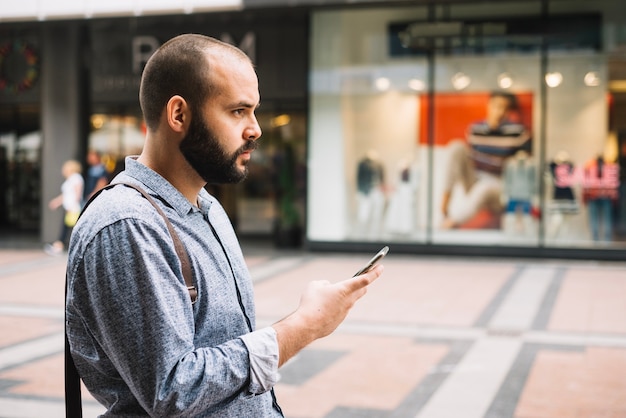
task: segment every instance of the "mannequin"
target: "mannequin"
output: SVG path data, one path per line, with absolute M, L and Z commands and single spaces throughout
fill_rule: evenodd
M 383 192 L 384 180 L 384 169 L 377 152 L 374 150 L 369 150 L 364 157 L 359 162 L 357 168 L 357 232 L 369 238 L 375 238 L 380 231 L 385 203 L 385 197 Z
M 549 175 L 551 190 L 550 200 L 548 204 L 549 219 L 548 226 L 548 237 L 556 238 L 564 232 L 568 225 L 570 217 L 579 213 L 580 208 L 573 189 L 576 177 L 574 164 L 571 161 L 569 154 L 566 151 L 562 150 L 555 154 L 555 156 L 549 164 Z
M 616 227 L 618 233 L 622 238 L 626 237 L 626 139 L 622 139 L 619 147 L 620 151 L 618 159 L 618 163 L 620 172 L 619 181 L 619 194 L 617 228 Z
M 411 165 L 407 159 L 402 159 L 398 166 L 398 182 L 395 190 L 390 199 L 388 208 L 385 217 L 385 230 L 390 233 L 397 234 L 409 234 L 414 229 L 415 217 L 415 195 L 418 173 L 414 170 L 412 170 Z
M 618 199 L 619 195 L 618 187 L 619 185 L 619 166 L 607 160 L 602 156 L 599 156 L 594 159 L 587 162 L 584 169 L 583 190 L 583 201 L 587 206 L 588 210 L 589 222 L 593 241 L 601 240 L 608 242 L 612 240 L 613 230 L 613 206 Z
M 504 170 L 504 183 L 503 185 L 504 199 L 506 203 L 503 226 L 504 231 L 508 233 L 520 234 L 529 234 L 536 230 L 534 227 L 534 222 L 531 209 L 537 205 L 537 182 L 536 167 L 529 155 L 525 150 L 518 150 L 514 156 L 509 158 L 505 163 Z

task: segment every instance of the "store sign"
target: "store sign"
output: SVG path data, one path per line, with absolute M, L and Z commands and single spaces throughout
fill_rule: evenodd
M 256 34 L 253 32 L 247 32 L 239 42 L 236 41 L 230 33 L 223 33 L 219 36 L 222 41 L 236 46 L 244 52 L 251 60 L 254 64 L 256 61 Z
M 241 49 L 255 65 L 265 98 L 283 98 L 306 97 L 307 87 L 307 62 L 306 55 L 308 14 L 289 12 L 289 21 L 274 14 L 270 16 L 252 16 L 237 14 L 202 14 L 190 16 L 177 16 L 175 20 L 156 17 L 133 19 L 94 20 L 90 25 L 90 42 L 91 46 L 90 77 L 92 100 L 99 105 L 136 104 L 143 69 L 150 58 L 163 43 L 181 33 L 196 33 L 214 37 Z M 262 55 L 271 58 L 262 61 Z M 278 47 L 282 53 L 276 54 Z
M 146 64 L 151 56 L 162 44 L 165 40 L 153 35 L 144 34 L 125 37 L 121 33 L 118 37 L 108 36 L 108 42 L 102 46 L 107 49 L 96 55 L 93 67 L 92 80 L 93 92 L 101 99 L 108 97 L 116 101 L 120 94 L 127 95 L 129 100 L 134 100 L 140 85 L 141 75 Z M 256 56 L 256 33 L 250 30 L 238 39 L 229 32 L 223 32 L 218 36 L 222 41 L 237 46 L 250 57 L 254 63 Z M 94 47 L 100 51 L 104 48 Z
M 156 36 L 149 36 L 142 35 L 138 36 L 134 36 L 131 41 L 132 59 L 132 74 L 141 74 L 146 63 L 153 53 L 160 47 L 161 43 Z M 223 33 L 219 36 L 222 41 L 236 46 L 249 56 L 253 63 L 255 62 L 256 54 L 256 36 L 254 32 L 247 32 L 238 44 L 230 33 Z
M 131 39 L 132 51 L 132 74 L 141 74 L 145 65 L 154 52 L 159 48 L 161 44 L 157 38 L 153 36 L 136 36 Z
M 388 29 L 391 56 L 423 55 L 429 51 L 436 51 L 443 54 L 468 53 L 481 54 L 490 54 L 506 52 L 535 52 L 544 46 L 550 50 L 589 50 L 598 51 L 602 49 L 601 34 L 601 16 L 597 14 L 586 14 L 582 15 L 552 15 L 545 18 L 539 16 L 482 20 L 446 21 L 435 22 L 421 21 L 390 23 Z

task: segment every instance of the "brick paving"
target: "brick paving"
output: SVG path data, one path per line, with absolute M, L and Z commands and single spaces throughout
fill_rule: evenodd
M 393 254 L 393 249 L 384 261 L 385 275 L 373 284 L 365 298 L 358 302 L 345 323 L 334 334 L 311 345 L 282 368 L 276 394 L 288 418 L 361 418 L 370 417 L 495 418 L 626 417 L 626 263 L 546 260 L 502 260 L 452 257 L 423 257 Z M 63 292 L 65 257 L 51 257 L 36 248 L 0 249 L 0 418 L 63 417 Z M 369 254 L 312 253 L 304 251 L 281 251 L 244 244 L 244 252 L 255 283 L 258 327 L 271 324 L 296 308 L 300 294 L 310 280 L 347 278 L 369 258 Z M 85 417 L 94 417 L 104 410 L 84 392 Z

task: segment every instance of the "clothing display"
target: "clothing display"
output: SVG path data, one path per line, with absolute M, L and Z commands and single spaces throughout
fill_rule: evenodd
M 533 202 L 537 196 L 537 172 L 535 164 L 526 151 L 518 150 L 514 156 L 507 159 L 504 164 L 503 175 L 503 195 L 507 201 L 503 217 L 503 230 L 508 233 L 512 233 L 517 236 L 530 234 L 536 231 L 536 226 L 533 219 L 534 213 Z
M 357 188 L 359 192 L 368 195 L 372 189 L 374 189 L 384 182 L 384 170 L 382 164 L 376 159 L 368 155 L 358 163 L 357 174 Z
M 68 265 L 77 267 L 67 273 L 68 283 L 66 318 L 72 354 L 77 368 L 91 394 L 115 416 L 146 416 L 143 405 L 149 405 L 158 416 L 231 417 L 282 417 L 281 413 L 274 408 L 271 389 L 278 379 L 278 345 L 273 327 L 256 330 L 252 282 L 238 242 L 227 215 L 218 201 L 203 189 L 198 196 L 198 206 L 193 206 L 179 191 L 153 171 L 130 157 L 125 162 L 126 169 L 112 181 L 137 184 L 152 196 L 171 221 L 188 252 L 198 295 L 197 302 L 192 306 L 172 239 L 154 207 L 135 190 L 125 187 L 116 187 L 101 194 L 84 213 L 77 226 L 79 233 L 72 236 Z M 131 325 L 123 318 L 134 318 Z
M 552 189 L 551 200 L 548 207 L 549 211 L 554 213 L 573 214 L 578 213 L 580 208 L 575 196 L 573 188 L 575 167 L 571 161 L 559 159 L 549 162 L 549 169 L 552 182 Z
M 575 217 L 581 210 L 580 203 L 577 199 L 575 190 L 576 186 L 579 182 L 579 173 L 575 166 L 570 159 L 569 153 L 563 150 L 556 153 L 553 159 L 546 164 L 546 174 L 545 176 L 547 191 L 546 214 L 547 212 L 546 236 L 552 239 L 567 240 L 580 236 L 581 221 Z
M 507 211 L 510 211 L 519 205 L 525 209 L 523 213 L 530 213 L 531 200 L 537 195 L 537 182 L 536 167 L 532 160 L 522 150 L 513 157 L 507 160 L 504 167 L 503 182 L 504 193 L 508 200 L 508 204 Z
M 617 201 L 619 194 L 618 190 L 619 184 L 619 166 L 613 163 L 605 162 L 601 156 L 597 158 L 589 161 L 584 167 L 583 190 L 583 200 L 586 204 L 589 200 L 606 199 L 613 201 Z
M 548 215 L 547 230 L 547 236 L 554 239 L 559 238 L 567 238 L 567 235 L 573 227 L 571 218 L 580 212 L 580 205 L 575 195 L 574 186 L 576 182 L 576 170 L 574 165 L 570 160 L 569 154 L 564 151 L 559 151 L 555 156 L 553 160 L 548 163 L 549 195 L 550 196 L 546 207 Z
M 572 181 L 570 180 L 574 174 L 574 165 L 569 161 L 564 161 L 560 162 L 552 161 L 549 165 L 550 175 L 551 173 L 553 186 L 552 199 L 557 200 L 573 200 L 575 199 L 572 187 Z
M 611 200 L 607 198 L 598 198 L 596 199 L 592 199 L 587 202 L 589 224 L 593 240 L 598 241 L 601 239 L 607 242 L 612 240 L 613 228 L 613 212 L 612 214 L 613 205 Z
M 407 234 L 413 231 L 415 222 L 415 188 L 417 173 L 411 173 L 410 166 L 403 166 L 400 171 L 398 183 L 394 192 L 389 200 L 389 204 L 385 216 L 385 231 L 398 234 Z
M 357 170 L 357 224 L 358 234 L 373 237 L 378 235 L 382 226 L 386 199 L 382 189 L 384 178 L 384 169 L 382 164 L 378 159 L 374 152 L 370 151 L 367 156 L 358 163 Z
M 592 240 L 598 240 L 611 241 L 613 234 L 613 206 L 617 201 L 619 197 L 619 165 L 605 161 L 601 156 L 588 162 L 584 167 L 583 188 L 583 202 L 588 206 L 589 225 L 591 230 Z
M 622 151 L 619 157 L 618 162 L 619 167 L 620 171 L 619 180 L 619 197 L 617 215 L 617 232 L 622 236 L 626 236 L 626 141 L 622 146 Z

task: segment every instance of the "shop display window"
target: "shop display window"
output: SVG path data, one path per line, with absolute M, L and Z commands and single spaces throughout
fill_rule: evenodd
M 535 2 L 480 4 L 333 10 L 313 12 L 312 26 L 309 127 L 308 240 L 324 242 L 345 241 L 485 246 L 586 248 L 626 246 L 624 170 L 626 163 L 625 93 L 626 65 L 616 52 L 626 47 L 626 37 L 620 35 L 626 25 L 615 13 L 616 3 L 606 0 L 589 9 L 580 2 L 550 2 L 546 18 Z

